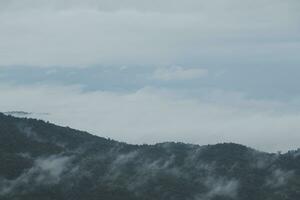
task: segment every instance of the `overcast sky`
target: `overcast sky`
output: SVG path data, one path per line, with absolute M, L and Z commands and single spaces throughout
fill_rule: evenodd
M 131 143 L 153 143 L 167 141 L 177 141 L 201 144 L 224 142 L 238 142 L 261 150 L 272 151 L 294 149 L 300 146 L 300 0 L 294 0 L 151 0 L 0 0 L 0 111 L 19 110 L 38 113 L 49 113 L 49 115 L 36 114 L 35 116 L 62 125 L 85 130 L 97 135 Z

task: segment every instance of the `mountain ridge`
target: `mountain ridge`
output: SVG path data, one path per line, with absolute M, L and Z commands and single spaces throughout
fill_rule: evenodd
M 14 199 L 31 200 L 39 199 L 76 200 L 92 200 L 96 199 L 117 200 L 148 200 L 152 199 L 197 200 L 223 200 L 240 199 L 244 200 L 277 199 L 297 199 L 300 195 L 300 151 L 296 150 L 281 154 L 261 152 L 243 145 L 232 143 L 226 143 L 202 146 L 177 142 L 166 142 L 153 145 L 133 145 L 93 135 L 86 132 L 56 125 L 42 120 L 12 117 L 0 113 L 0 200 Z

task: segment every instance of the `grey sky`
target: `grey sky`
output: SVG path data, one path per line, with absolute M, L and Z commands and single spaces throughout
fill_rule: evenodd
M 14 1 L 1 0 L 2 6 L 0 18 L 1 31 L 0 35 L 1 51 L 0 55 L 1 65 L 67 66 L 84 66 L 96 64 L 111 65 L 194 65 L 199 66 L 211 64 L 218 65 L 241 65 L 248 63 L 255 65 L 260 63 L 273 64 L 278 62 L 292 64 L 299 61 L 299 24 L 300 16 L 299 12 L 300 5 L 299 1 L 293 0 L 247 0 L 242 2 L 237 0 L 209 1 L 198 0 L 178 1 L 171 0 L 161 1 L 113 1 L 66 1 L 48 0 L 36 1 L 32 0 Z
M 0 111 L 19 110 L 41 113 L 46 112 L 51 113 L 42 117 L 57 123 L 83 129 L 99 135 L 133 143 L 151 143 L 171 140 L 197 143 L 201 144 L 231 141 L 253 146 L 260 149 L 272 151 L 297 148 L 300 138 L 298 121 L 300 117 L 300 88 L 300 1 L 296 0 L 209 0 L 188 0 L 184 1 L 172 0 L 156 1 L 134 0 L 64 0 L 0 0 Z

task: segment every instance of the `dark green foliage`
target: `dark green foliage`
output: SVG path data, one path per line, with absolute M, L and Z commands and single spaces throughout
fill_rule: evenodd
M 0 113 L 0 200 L 231 200 L 235 199 L 242 200 L 293 200 L 300 199 L 300 151 L 291 151 L 285 154 L 267 154 L 241 145 L 230 143 L 202 146 L 171 142 L 152 145 L 130 145 L 91 135 L 85 132 L 58 126 L 40 120 L 16 118 L 7 116 Z

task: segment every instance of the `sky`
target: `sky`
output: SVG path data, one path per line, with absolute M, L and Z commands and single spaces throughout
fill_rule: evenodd
M 87 131 L 93 134 L 135 144 L 175 141 L 204 145 L 222 142 L 236 142 L 264 151 L 273 152 L 299 148 L 300 130 L 300 0 L 294 0 L 162 0 L 84 0 L 0 0 L 0 111 L 4 112 L 18 110 L 35 113 L 30 117 L 42 118 L 57 124 Z

